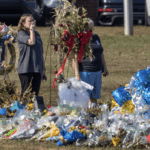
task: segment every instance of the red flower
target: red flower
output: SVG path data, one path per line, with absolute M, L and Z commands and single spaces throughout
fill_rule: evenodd
M 58 48 L 54 48 L 54 51 L 58 51 Z
M 51 108 L 51 106 L 49 105 L 46 106 L 49 108 Z
M 75 46 L 78 46 L 76 43 Z
M 58 45 L 56 44 L 53 46 L 56 48 L 58 48 Z
M 59 72 L 56 70 L 55 73 L 56 74 Z
M 64 37 L 61 37 L 61 40 L 64 41 Z
M 69 36 L 69 32 L 66 30 L 64 30 L 64 34 L 62 35 L 66 36 L 65 35 Z
M 85 18 L 85 16 L 83 15 L 80 17 Z
M 70 24 L 67 24 L 67 26 L 70 26 Z
M 63 27 L 63 24 L 61 23 L 58 24 L 59 27 Z
M 57 51 L 58 49 L 58 45 L 56 43 L 54 46 L 54 51 Z

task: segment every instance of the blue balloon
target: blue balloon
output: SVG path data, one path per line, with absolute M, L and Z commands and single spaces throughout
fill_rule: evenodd
M 16 110 L 23 109 L 25 107 L 21 105 L 16 101 L 12 107 L 10 109 L 11 111 Z
M 146 86 L 149 82 L 150 84 L 150 70 L 148 69 L 143 69 L 145 70 L 141 70 L 135 73 L 135 76 L 140 83 Z
M 121 106 L 123 105 L 125 101 L 130 100 L 131 100 L 132 96 L 131 98 L 130 93 L 123 89 L 126 87 L 123 86 L 119 88 L 112 92 L 113 97 L 117 103 Z
M 67 134 L 65 133 L 69 133 L 65 130 L 61 130 L 60 133 L 63 137 Z
M 6 113 L 6 108 L 2 108 L 1 110 L 0 108 L 0 115 L 5 115 Z
M 147 105 L 150 105 L 150 88 L 147 88 L 144 93 L 144 98 L 146 102 Z

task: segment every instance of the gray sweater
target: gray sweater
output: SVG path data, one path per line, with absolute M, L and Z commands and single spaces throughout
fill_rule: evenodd
M 18 74 L 31 73 L 40 73 L 42 75 L 45 68 L 43 58 L 43 47 L 41 39 L 39 33 L 37 37 L 35 37 L 35 45 L 31 46 L 27 44 L 28 40 L 29 40 L 30 36 L 26 31 L 21 30 L 20 32 L 19 30 L 17 37 L 19 52 L 20 52 L 20 56 L 18 62 L 18 66 L 17 68 Z

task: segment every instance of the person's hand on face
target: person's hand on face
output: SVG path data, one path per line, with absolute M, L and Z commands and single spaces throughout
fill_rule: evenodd
M 35 22 L 32 16 L 28 16 L 30 17 L 27 17 L 25 21 L 24 26 L 30 29 L 30 30 L 34 30 L 35 26 Z
M 34 30 L 35 26 L 35 21 L 36 20 L 32 21 L 30 26 L 30 30 Z

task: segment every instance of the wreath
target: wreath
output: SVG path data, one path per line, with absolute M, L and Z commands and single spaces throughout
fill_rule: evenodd
M 82 58 L 88 56 L 92 61 L 92 51 L 90 45 L 90 39 L 92 36 L 92 32 L 90 29 L 88 24 L 87 11 L 84 7 L 80 8 L 77 8 L 74 4 L 69 2 L 65 0 L 64 5 L 60 4 L 59 6 L 55 8 L 55 23 L 53 24 L 54 32 L 55 30 L 55 34 L 54 43 L 55 41 L 54 48 L 54 52 L 59 55 L 64 56 L 65 56 L 65 58 L 62 63 L 62 61 L 60 61 L 61 63 L 61 68 L 57 71 L 55 73 L 56 76 L 60 75 L 63 71 L 65 66 L 66 59 L 68 59 L 69 63 L 71 64 L 73 58 L 74 60 L 76 54 L 79 62 L 81 62 Z M 56 77 L 54 80 L 53 89 L 55 86 Z M 79 13 L 82 13 L 80 16 Z
M 5 51 L 5 55 L 6 55 L 5 59 L 7 59 L 6 56 L 7 58 L 6 51 L 8 50 L 10 54 L 10 58 L 8 66 L 6 63 L 6 60 L 2 62 L 0 69 L 0 75 L 9 74 L 7 73 L 11 72 L 15 65 L 16 60 L 16 56 L 15 47 L 13 45 L 10 47 L 8 47 L 8 44 L 12 42 L 12 40 L 14 32 L 11 27 L 11 26 L 8 27 L 7 25 L 0 23 L 0 43 L 2 39 L 6 34 L 10 35 L 8 39 L 4 41 L 4 45 L 6 46 Z

